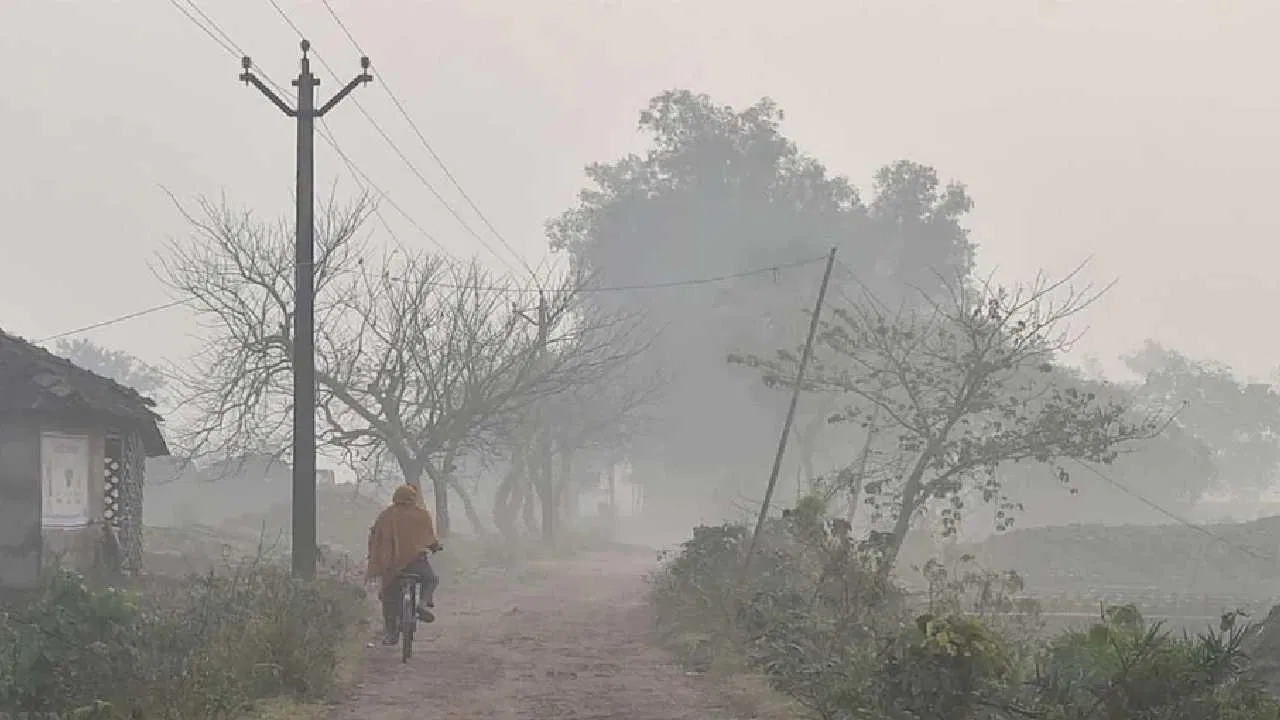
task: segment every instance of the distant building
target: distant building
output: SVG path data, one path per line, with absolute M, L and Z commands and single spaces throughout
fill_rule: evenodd
M 0 589 L 28 589 L 37 586 L 42 565 L 56 555 L 78 569 L 87 570 L 108 544 L 125 570 L 137 571 L 141 565 L 143 483 L 146 458 L 169 455 L 152 400 L 125 386 L 91 372 L 15 336 L 0 332 L 0 499 Z

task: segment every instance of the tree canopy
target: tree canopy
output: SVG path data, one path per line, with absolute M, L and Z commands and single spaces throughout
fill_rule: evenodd
M 584 298 L 587 311 L 611 315 L 621 312 L 643 318 L 654 339 L 648 363 L 633 367 L 640 376 L 662 372 L 671 381 L 650 410 L 661 421 L 646 447 L 636 447 L 634 460 L 642 476 L 663 466 L 666 475 L 756 472 L 776 437 L 781 413 L 777 398 L 754 391 L 751 380 L 724 370 L 729 352 L 762 352 L 796 343 L 804 331 L 802 309 L 809 306 L 819 279 L 820 260 L 831 246 L 839 248 L 843 274 L 856 273 L 860 281 L 884 298 L 914 297 L 913 287 L 929 295 L 941 289 L 940 278 L 964 277 L 972 266 L 974 250 L 962 222 L 973 204 L 962 185 L 942 183 L 933 168 L 903 160 L 877 171 L 871 199 L 865 199 L 847 179 L 834 174 L 782 133 L 783 111 L 768 98 L 740 110 L 686 90 L 673 90 L 654 97 L 639 118 L 639 130 L 650 138 L 649 150 L 587 167 L 588 188 L 580 193 L 579 202 L 547 225 L 552 248 L 569 254 L 573 265 L 600 286 L 629 287 L 719 276 L 775 266 L 779 271 L 686 287 L 594 293 Z
M 145 396 L 155 395 L 164 389 L 167 381 L 162 370 L 127 352 L 109 349 L 87 339 L 77 338 L 60 340 L 56 343 L 55 353 L 90 371 L 131 388 Z
M 1072 341 L 1065 323 L 1097 298 L 1092 292 L 1068 289 L 1067 279 L 1051 282 L 1042 278 L 1024 287 L 1008 289 L 987 284 L 954 285 L 948 293 L 916 307 L 892 308 L 870 295 L 848 308 L 835 308 L 823 328 L 812 371 L 803 388 L 837 398 L 839 409 L 829 420 L 863 427 L 871 439 L 865 449 L 876 462 L 863 462 L 853 446 L 846 451 L 851 466 L 837 478 L 843 489 L 874 510 L 873 522 L 887 568 L 892 566 L 912 526 L 926 510 L 937 509 L 944 534 L 954 534 L 973 496 L 996 506 L 997 529 L 1008 527 L 1019 508 L 1005 489 L 1002 469 L 1019 463 L 1048 465 L 1067 480 L 1066 460 L 1110 464 L 1128 442 L 1154 437 L 1164 425 L 1157 415 L 1133 407 L 1123 395 L 1078 386 L 1055 371 L 1055 359 Z M 793 387 L 797 355 L 784 350 L 774 359 L 744 356 L 736 361 L 762 370 L 767 384 Z

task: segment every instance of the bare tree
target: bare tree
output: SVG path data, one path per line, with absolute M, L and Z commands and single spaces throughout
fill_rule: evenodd
M 876 448 L 859 447 L 847 479 L 860 483 L 867 498 L 893 524 L 889 532 L 876 534 L 886 574 L 892 567 L 913 522 L 934 501 L 940 502 L 945 532 L 954 533 L 970 491 L 1000 505 L 997 518 L 1010 523 L 1017 508 L 1003 494 L 998 465 L 1025 461 L 1054 464 L 1065 482 L 1066 470 L 1056 462 L 1069 459 L 1109 464 L 1127 442 L 1154 437 L 1163 421 L 1150 416 L 1136 417 L 1126 404 L 1064 385 L 1053 371 L 1055 358 L 1073 342 L 1065 323 L 1096 300 L 1100 293 L 1071 290 L 1067 285 L 1075 273 L 1055 283 L 1041 277 L 1025 288 L 1007 290 L 988 283 L 973 287 L 955 286 L 940 298 L 926 298 L 922 309 L 892 310 L 870 297 L 848 309 L 837 309 L 824 326 L 807 390 L 844 397 L 844 407 L 831 421 L 858 423 L 873 435 Z M 735 357 L 735 361 L 762 369 L 767 383 L 785 386 L 794 375 L 795 353 L 781 352 L 776 360 Z M 866 466 L 869 454 L 878 457 L 874 470 Z
M 327 203 L 317 225 L 316 288 L 318 443 L 342 451 L 353 464 L 386 452 L 394 459 L 406 482 L 418 486 L 425 475 L 431 481 L 441 533 L 450 531 L 448 490 L 459 493 L 469 508 L 473 502 L 452 475 L 460 455 L 480 448 L 504 426 L 505 418 L 530 403 L 587 380 L 610 363 L 616 327 L 585 324 L 573 313 L 582 281 L 573 275 L 548 284 L 541 294 L 539 325 L 531 325 L 513 298 L 522 292 L 508 280 L 492 276 L 477 264 L 399 250 L 375 254 L 360 230 L 374 208 L 366 196 L 346 205 Z M 283 448 L 288 439 L 291 390 L 293 263 L 290 234 L 283 225 L 257 222 L 250 214 L 201 200 L 198 213 L 186 214 L 195 231 L 190 239 L 171 244 L 161 263 L 162 277 L 209 323 L 212 338 L 184 379 L 200 419 L 190 439 L 197 445 L 229 454 L 248 446 Z M 546 353 L 548 347 L 572 348 L 572 352 Z
M 630 353 L 614 353 L 612 365 L 601 367 L 594 381 L 581 383 L 529 406 L 519 419 L 510 448 L 511 466 L 494 495 L 493 518 L 500 531 L 510 540 L 516 539 L 516 518 L 536 501 L 541 511 L 538 526 L 545 540 L 553 540 L 563 522 L 572 518 L 578 497 L 576 481 L 579 460 L 589 453 L 600 466 L 617 461 L 624 452 L 629 440 L 643 430 L 645 407 L 660 395 L 663 382 L 661 376 L 644 376 L 632 372 L 629 361 L 638 355 L 643 346 L 619 344 L 629 348 Z

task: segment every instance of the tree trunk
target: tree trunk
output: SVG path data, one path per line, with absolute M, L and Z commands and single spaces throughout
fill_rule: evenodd
M 868 434 L 859 455 L 855 468 L 851 486 L 845 489 L 848 495 L 847 521 L 852 528 L 861 500 L 861 493 L 865 483 L 867 466 L 869 461 L 869 456 L 877 433 L 874 423 L 868 430 Z
M 608 502 L 607 509 L 608 515 L 606 521 L 611 536 L 617 532 L 619 515 L 617 505 L 617 489 L 616 482 L 617 468 L 616 464 L 612 463 L 608 467 L 607 484 Z
M 533 488 L 535 481 L 532 476 L 526 475 L 527 482 L 522 485 L 520 499 L 522 520 L 529 534 L 538 534 L 540 529 L 537 517 L 537 502 Z
M 894 526 L 882 549 L 881 565 L 877 573 L 882 580 L 888 580 L 910 530 L 914 514 L 925 500 L 923 478 L 935 449 L 935 444 L 931 441 L 921 452 L 913 466 L 903 485 L 902 496 Z
M 411 485 L 421 493 L 421 477 L 424 471 L 424 463 L 413 457 L 404 451 L 392 448 L 391 451 L 397 462 L 404 477 L 405 483 Z
M 553 461 L 549 439 L 544 435 L 535 443 L 535 462 L 534 485 L 541 509 L 541 534 L 543 541 L 549 543 L 554 540 L 556 532 L 556 499 L 554 490 Z
M 521 498 L 518 492 L 520 477 L 520 463 L 518 453 L 513 453 L 511 466 L 498 487 L 493 500 L 492 516 L 495 526 L 508 544 L 514 546 L 519 542 L 519 532 L 516 526 L 518 508 L 517 504 Z
M 889 534 L 883 547 L 877 574 L 885 581 L 889 578 L 900 554 L 910 529 L 915 509 L 914 504 L 909 507 L 904 493 L 904 500 L 900 507 L 893 529 Z
M 429 462 L 425 464 L 425 472 L 431 480 L 435 511 L 436 534 L 441 539 L 449 537 L 451 529 L 451 522 L 448 498 L 450 458 L 447 454 L 439 466 Z
M 560 481 L 556 485 L 556 504 L 559 510 L 561 523 L 564 527 L 571 527 L 577 516 L 578 488 L 573 475 L 574 469 L 573 459 L 574 455 L 573 449 L 562 445 L 559 452 L 560 470 Z
M 436 528 L 437 536 L 442 539 L 449 537 L 451 533 L 451 523 L 449 510 L 447 477 L 443 474 L 431 473 L 436 517 Z
M 607 477 L 608 499 L 610 511 L 613 517 L 617 518 L 617 508 L 616 479 L 617 469 L 616 464 L 610 464 Z
M 456 478 L 450 475 L 448 479 L 448 484 L 451 489 L 458 494 L 463 506 L 465 516 L 472 527 L 474 533 L 478 536 L 486 535 L 487 533 L 473 500 L 469 493 Z

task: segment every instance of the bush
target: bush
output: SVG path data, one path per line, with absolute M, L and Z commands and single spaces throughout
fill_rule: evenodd
M 179 580 L 158 578 L 145 587 L 130 590 L 91 588 L 79 575 L 60 569 L 50 572 L 37 597 L 0 615 L 0 709 L 33 712 L 55 712 L 89 718 L 239 718 L 254 700 L 282 694 L 312 697 L 324 695 L 334 681 L 343 644 L 364 617 L 363 589 L 339 576 L 324 576 L 312 582 L 295 581 L 284 566 L 251 560 L 222 572 Z
M 812 497 L 765 525 L 749 578 L 742 588 L 735 588 L 748 530 L 736 524 L 698 528 L 653 578 L 653 598 L 660 630 L 685 661 L 706 668 L 730 639 L 736 641 L 750 665 L 765 672 L 776 687 L 822 717 L 835 717 L 842 708 L 859 706 L 868 689 L 863 685 L 876 659 L 872 619 L 889 617 L 902 609 L 902 594 L 884 584 L 870 568 L 873 557 L 851 537 L 848 522 L 825 518 L 823 503 Z
M 1019 597 L 1023 585 L 1018 575 L 975 569 L 971 558 L 964 557 L 954 569 L 933 560 L 923 568 L 930 590 L 920 603 L 911 603 L 901 591 L 878 580 L 873 552 L 851 537 L 847 523 L 827 518 L 821 501 L 808 497 L 795 509 L 767 523 L 750 576 L 741 588 L 735 588 L 748 530 L 736 524 L 696 528 L 693 537 L 667 558 L 652 582 L 652 599 L 660 632 L 683 661 L 703 668 L 728 651 L 768 677 L 772 685 L 821 718 L 929 718 L 939 720 L 1013 720 L 1018 717 L 1051 720 L 1229 720 L 1280 718 L 1280 705 L 1245 678 L 1247 659 L 1239 648 L 1254 628 L 1239 624 L 1237 614 L 1224 615 L 1221 627 L 1196 637 L 1176 637 L 1144 622 L 1135 607 L 1108 608 L 1091 628 L 1045 639 L 1036 603 Z

